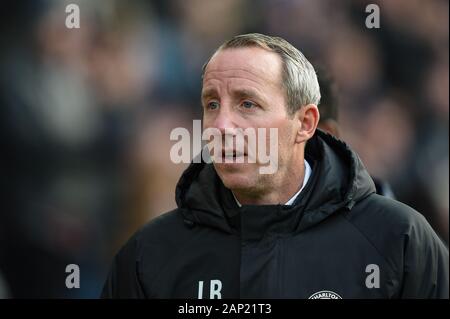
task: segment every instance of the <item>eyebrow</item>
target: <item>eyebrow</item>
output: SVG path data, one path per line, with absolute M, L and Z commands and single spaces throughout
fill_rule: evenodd
M 260 98 L 260 94 L 256 91 L 252 89 L 236 89 L 238 90 L 233 90 L 232 94 L 237 97 L 242 98 L 248 97 L 255 98 Z M 206 90 L 202 92 L 201 97 L 202 100 L 206 100 L 208 98 L 213 97 L 217 97 L 217 92 L 216 90 L 211 88 L 212 89 L 206 89 Z
M 217 93 L 215 89 L 208 89 L 204 91 L 203 91 L 201 95 L 201 99 L 204 100 L 210 97 L 217 97 Z
M 260 94 L 258 94 L 258 92 L 252 89 L 239 89 L 233 91 L 233 95 L 234 95 L 240 98 L 247 97 L 256 98 L 260 98 Z

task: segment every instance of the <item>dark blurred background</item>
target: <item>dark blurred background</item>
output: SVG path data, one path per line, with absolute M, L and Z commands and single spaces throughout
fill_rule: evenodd
M 398 199 L 421 212 L 448 244 L 449 192 L 449 4 L 447 0 L 334 1 L 330 0 L 188 0 L 159 1 L 137 0 L 31 1 L 9 1 L 2 4 L 0 26 L 0 174 L 2 199 L 0 209 L 0 297 L 41 298 L 97 298 L 100 292 L 113 256 L 129 237 L 148 220 L 175 207 L 174 190 L 178 178 L 186 165 L 174 165 L 169 158 L 171 128 L 182 126 L 191 129 L 193 119 L 200 119 L 201 66 L 218 45 L 233 35 L 251 32 L 282 36 L 302 51 L 315 65 L 319 65 L 332 75 L 338 88 L 339 116 L 342 137 L 359 153 L 371 174 L 389 182 Z M 81 288 L 67 290 L 65 266 L 73 263 L 79 265 L 81 273 Z M 70 2 L 80 6 L 81 29 L 67 29 L 65 8 Z M 365 8 L 368 3 L 377 3 L 380 9 L 380 29 L 367 29 Z

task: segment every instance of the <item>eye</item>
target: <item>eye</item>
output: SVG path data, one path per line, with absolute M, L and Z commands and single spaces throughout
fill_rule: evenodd
M 257 106 L 256 105 L 256 104 L 250 101 L 243 101 L 241 105 L 242 105 L 243 108 L 247 109 L 251 109 Z
M 211 101 L 213 102 L 209 102 L 207 105 L 207 109 L 211 110 L 215 110 L 219 108 L 220 105 L 219 104 L 217 101 Z

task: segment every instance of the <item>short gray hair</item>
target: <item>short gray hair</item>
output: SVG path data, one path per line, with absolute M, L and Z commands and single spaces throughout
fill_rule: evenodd
M 259 47 L 275 53 L 281 57 L 283 66 L 282 75 L 282 84 L 286 91 L 287 103 L 287 114 L 292 115 L 302 106 L 310 104 L 318 105 L 320 101 L 320 90 L 316 72 L 311 64 L 302 53 L 287 41 L 280 37 L 269 36 L 257 33 L 250 33 L 236 36 L 222 44 L 208 60 L 204 65 L 202 69 L 202 77 L 209 62 L 214 55 L 221 50 L 232 48 L 255 47 Z

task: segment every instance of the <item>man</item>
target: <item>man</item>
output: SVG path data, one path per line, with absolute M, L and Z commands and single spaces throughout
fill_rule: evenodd
M 178 208 L 153 220 L 130 239 L 117 255 L 104 288 L 102 297 L 123 298 L 409 298 L 448 298 L 448 251 L 423 217 L 408 206 L 375 193 L 375 186 L 357 155 L 343 142 L 317 129 L 319 118 L 318 104 L 320 97 L 319 86 L 313 67 L 299 51 L 283 39 L 259 34 L 239 35 L 223 44 L 213 55 L 204 67 L 202 95 L 204 129 L 215 128 L 226 138 L 240 129 L 255 128 L 276 128 L 278 133 L 278 167 L 274 174 L 260 174 L 261 162 L 229 163 L 217 160 L 211 164 L 193 162 L 181 177 L 176 189 Z M 242 154 L 234 153 L 233 158 L 249 157 L 249 149 Z M 228 149 L 224 148 L 220 154 L 226 159 Z
M 317 72 L 319 76 L 318 79 L 320 87 L 321 96 L 320 103 L 320 118 L 318 128 L 340 139 L 340 127 L 338 121 L 338 104 L 336 94 L 336 88 L 329 74 L 328 74 L 323 70 L 319 69 Z M 372 177 L 376 188 L 376 193 L 390 198 L 395 199 L 395 196 L 389 183 L 380 179 Z

